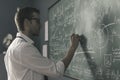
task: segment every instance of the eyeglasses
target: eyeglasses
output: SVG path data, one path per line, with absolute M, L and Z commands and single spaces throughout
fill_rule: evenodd
M 29 18 L 29 20 L 36 20 L 37 23 L 40 23 L 40 19 L 38 18 Z

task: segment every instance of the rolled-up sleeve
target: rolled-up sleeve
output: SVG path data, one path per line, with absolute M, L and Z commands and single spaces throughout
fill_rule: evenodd
M 65 64 L 61 61 L 59 61 L 56 63 L 53 61 L 45 57 L 41 56 L 40 52 L 32 45 L 28 45 L 24 46 L 21 50 L 18 59 L 19 57 L 20 64 L 27 68 L 37 72 L 37 73 L 53 77 L 58 77 L 63 75 L 64 73 L 64 68 L 65 70 L 64 65 Z
M 57 65 L 57 70 L 62 76 L 64 73 L 65 67 L 63 62 L 62 61 L 58 61 L 56 65 Z

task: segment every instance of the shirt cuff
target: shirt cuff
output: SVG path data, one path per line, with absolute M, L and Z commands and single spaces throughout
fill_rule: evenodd
M 57 68 L 57 70 L 60 74 L 61 75 L 65 74 L 64 73 L 65 67 L 63 62 L 62 61 L 58 61 L 56 64 Z

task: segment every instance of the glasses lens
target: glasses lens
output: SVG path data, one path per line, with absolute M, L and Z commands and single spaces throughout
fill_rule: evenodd
M 36 18 L 31 18 L 31 20 L 36 20 L 37 23 L 40 23 L 40 19 Z

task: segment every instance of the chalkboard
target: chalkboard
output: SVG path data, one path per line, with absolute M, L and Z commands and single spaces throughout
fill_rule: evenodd
M 49 58 L 53 60 L 57 61 L 64 57 L 67 52 L 69 47 L 70 47 L 70 37 L 72 33 L 76 33 L 80 35 L 85 35 L 88 41 L 87 48 L 88 46 L 88 53 L 86 54 L 82 51 L 81 46 L 79 46 L 73 58 L 73 59 L 65 73 L 65 75 L 67 75 L 76 79 L 81 80 L 120 80 L 120 0 L 60 0 L 54 5 L 49 8 L 49 18 L 48 22 L 49 28 Z

